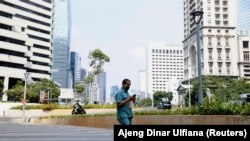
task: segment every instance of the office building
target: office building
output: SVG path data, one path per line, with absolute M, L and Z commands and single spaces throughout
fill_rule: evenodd
M 113 102 L 115 102 L 115 96 L 116 94 L 119 90 L 119 86 L 112 86 L 111 89 L 110 93 L 111 91 L 110 96 L 110 100 Z
M 97 81 L 99 88 L 99 103 L 103 104 L 104 103 L 106 102 L 106 72 L 101 72 L 101 73 L 97 75 Z
M 52 55 L 51 53 L 52 49 L 53 21 L 53 1 L 51 0 L 11 0 L 0 0 L 0 79 L 4 79 L 4 92 L 9 89 L 16 84 L 18 80 L 24 81 L 25 78 L 24 73 L 29 72 L 30 74 L 29 79 L 32 80 L 37 81 L 43 78 L 51 79 L 51 69 L 52 61 L 51 63 Z M 5 94 L 1 97 L 3 101 L 7 101 L 7 95 Z
M 192 11 L 200 10 L 204 12 L 203 17 L 200 23 L 200 29 L 201 63 L 201 67 L 202 75 L 209 75 L 237 77 L 239 77 L 238 64 L 238 58 L 237 37 L 236 22 L 237 24 L 236 9 L 236 0 L 184 0 L 184 58 L 184 79 L 187 80 L 194 78 L 198 76 L 197 62 L 197 57 L 196 52 L 197 48 L 196 31 L 196 26 L 195 22 L 190 14 Z
M 250 30 L 250 13 L 249 15 L 250 11 L 250 1 L 248 0 L 238 0 L 238 14 L 237 12 L 238 19 L 237 28 L 240 30 Z
M 54 25 L 53 46 L 53 56 L 52 75 L 52 79 L 57 82 L 60 86 L 62 88 L 72 88 L 73 81 L 72 78 L 72 73 L 70 67 L 70 43 L 71 23 L 71 18 L 70 11 L 71 13 L 70 4 L 70 0 L 54 0 L 55 6 L 54 21 Z
M 238 62 L 239 70 L 239 76 L 242 77 L 246 78 L 246 79 L 250 80 L 250 43 L 249 45 L 250 39 L 250 29 L 249 31 L 245 31 L 239 30 L 238 33 L 238 42 L 239 58 L 239 64 Z
M 146 91 L 146 71 L 145 70 L 141 70 L 140 72 L 139 70 L 139 89 L 140 99 L 144 99 L 148 97 L 145 96 L 147 96 Z
M 70 59 L 71 57 L 70 61 L 70 65 L 73 78 L 73 85 L 74 87 L 76 83 L 80 81 L 81 81 L 81 58 L 79 54 L 80 53 L 75 52 L 71 52 Z
M 152 42 L 148 44 L 146 51 L 146 81 L 146 85 L 147 97 L 151 98 L 152 99 L 153 94 L 157 91 L 164 91 L 168 92 L 172 90 L 172 85 L 172 81 L 175 80 L 179 82 L 179 81 L 183 80 L 183 46 L 181 45 L 173 45 L 157 42 Z

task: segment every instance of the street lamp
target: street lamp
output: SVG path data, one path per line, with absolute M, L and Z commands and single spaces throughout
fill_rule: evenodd
M 204 12 L 202 11 L 194 11 L 189 14 L 192 16 L 193 16 L 193 18 L 196 24 L 196 28 L 197 42 L 197 52 L 198 68 L 198 85 L 199 83 L 198 88 L 198 103 L 201 104 L 203 103 L 203 99 L 202 84 L 201 66 L 201 57 L 200 42 L 200 29 L 199 24 L 202 18 Z
M 26 97 L 27 91 L 26 93 L 27 85 L 27 80 L 30 74 L 28 73 L 30 72 L 26 72 L 25 74 L 24 72 L 25 81 L 24 94 L 22 102 L 23 106 L 23 122 L 26 122 L 25 113 Z

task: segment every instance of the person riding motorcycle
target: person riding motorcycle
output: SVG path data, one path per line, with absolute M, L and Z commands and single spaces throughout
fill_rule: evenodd
M 81 108 L 81 104 L 80 106 L 79 101 L 78 99 L 77 102 L 73 105 L 74 107 L 75 112 L 78 113 L 78 109 Z

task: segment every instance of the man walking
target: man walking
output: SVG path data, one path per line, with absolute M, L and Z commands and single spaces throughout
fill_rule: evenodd
M 135 99 L 135 96 L 130 96 L 128 92 L 129 88 L 130 88 L 131 82 L 129 79 L 124 79 L 122 82 L 122 87 L 116 94 L 115 98 L 117 106 L 117 118 L 118 122 L 122 125 L 132 125 L 132 120 L 133 116 L 131 107 L 130 106 L 130 102 L 133 101 L 134 103 Z

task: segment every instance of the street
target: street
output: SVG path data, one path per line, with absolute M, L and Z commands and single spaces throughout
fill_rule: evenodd
M 86 127 L 64 126 L 57 126 L 43 125 L 21 124 L 17 124 L 9 122 L 7 118 L 0 118 L 0 141 L 112 141 L 113 139 L 113 130 L 107 129 L 92 128 Z

